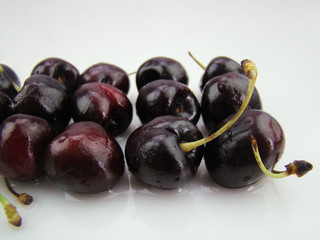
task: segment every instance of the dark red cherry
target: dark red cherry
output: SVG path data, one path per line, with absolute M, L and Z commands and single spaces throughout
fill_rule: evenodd
M 214 181 L 223 186 L 231 188 L 235 188 L 244 187 L 255 183 L 264 176 L 257 163 L 251 147 L 251 135 L 255 137 L 258 143 L 261 157 L 266 168 L 270 170 L 276 165 L 284 150 L 285 142 L 284 133 L 279 123 L 269 114 L 261 110 L 250 109 L 245 111 L 235 124 L 224 133 L 216 139 L 206 144 L 204 157 L 206 166 L 210 175 Z M 227 119 L 220 124 L 222 125 L 229 120 Z
M 182 117 L 172 116 L 160 116 L 135 130 L 129 137 L 126 144 L 125 151 L 126 161 L 130 172 L 139 180 L 149 185 L 162 189 L 173 189 L 182 186 L 196 174 L 199 165 L 203 156 L 203 146 L 196 148 L 186 153 L 182 151 L 179 144 L 182 142 L 191 142 L 202 138 L 202 134 L 196 126 L 186 119 Z
M 109 84 L 119 89 L 125 93 L 127 94 L 129 90 L 130 85 L 129 78 L 127 74 L 124 70 L 117 66 L 111 64 L 105 63 L 99 63 L 90 67 L 83 72 L 80 76 L 79 81 L 79 85 L 80 85 L 91 82 L 101 82 Z
M 73 92 L 76 88 L 78 84 L 78 82 L 79 72 L 75 66 L 68 62 L 62 59 L 53 57 L 51 57 L 43 60 L 38 63 L 33 69 L 31 73 L 31 75 L 38 74 L 44 74 L 56 79 L 63 84 L 66 88 L 68 93 L 69 93 Z
M 14 98 L 17 93 L 18 92 L 21 85 L 20 81 L 17 75 L 9 66 L 2 64 L 0 64 L 0 91 L 2 91 L 6 93 L 10 98 Z
M 10 115 L 10 113 L 12 102 L 9 96 L 4 92 L 0 91 L 0 123 Z
M 186 118 L 195 124 L 198 122 L 200 115 L 200 105 L 197 99 L 193 93 L 188 87 L 187 85 L 174 81 L 161 80 L 157 80 L 143 86 L 140 90 L 136 102 L 136 108 L 137 114 L 140 119 L 142 123 L 145 123 L 155 118 L 155 117 L 167 115 L 181 116 Z
M 12 109 L 14 113 L 21 113 L 28 114 L 36 116 L 41 117 L 47 120 L 53 128 L 56 133 L 60 133 L 68 124 L 71 118 L 70 108 L 70 99 L 66 91 L 66 88 L 57 80 L 47 75 L 41 74 L 37 74 L 31 76 L 25 80 L 24 84 L 20 92 L 16 96 L 13 101 Z
M 242 103 L 245 98 L 248 86 L 248 81 L 247 77 L 241 74 L 234 72 L 230 72 L 213 78 L 209 81 L 207 83 L 204 88 L 202 93 L 201 106 L 201 110 L 204 123 L 206 127 L 209 131 L 217 127 L 217 125 L 230 115 L 235 114 L 239 109 Z M 262 109 L 262 105 L 260 97 L 258 92 L 255 87 L 248 106 L 249 109 Z
M 177 61 L 173 59 L 165 57 L 156 57 L 148 60 L 141 65 L 138 70 L 136 74 L 136 84 L 139 91 L 140 89 L 146 84 L 155 80 L 161 79 L 172 80 L 186 84 L 188 84 L 188 76 L 186 71 L 182 65 Z
M 120 90 L 108 84 L 104 83 L 92 82 L 94 83 L 87 83 L 80 86 L 74 93 L 71 101 L 72 115 L 75 122 L 82 121 L 91 121 L 99 123 L 101 125 L 114 136 L 119 135 L 127 129 L 132 120 L 132 104 L 126 95 Z
M 205 85 L 211 78 L 227 73 L 231 72 L 235 72 L 241 74 L 245 76 L 244 72 L 240 64 L 232 59 L 227 57 L 220 56 L 213 59 L 211 61 L 205 69 L 205 71 L 201 79 L 200 88 L 203 89 Z
M 42 172 L 44 149 L 53 137 L 53 134 L 49 123 L 45 120 L 41 118 L 24 114 L 16 114 L 7 118 L 0 126 L 0 175 L 12 180 L 25 181 L 37 178 Z
M 121 147 L 111 135 L 105 131 L 101 125 L 93 122 L 79 122 L 71 125 L 62 133 L 51 141 L 47 147 L 44 159 L 45 163 L 44 167 L 48 175 L 64 190 L 82 193 L 98 193 L 109 189 L 113 187 L 124 173 L 124 164 L 123 153 Z

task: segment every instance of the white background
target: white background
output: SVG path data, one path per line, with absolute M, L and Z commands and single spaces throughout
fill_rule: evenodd
M 126 172 L 117 186 L 112 191 L 93 195 L 82 195 L 63 192 L 47 179 L 40 179 L 39 183 L 17 183 L 16 190 L 33 194 L 35 201 L 31 206 L 22 206 L 7 191 L 1 179 L 0 191 L 17 206 L 23 219 L 22 228 L 14 228 L 7 223 L 4 213 L 0 211 L 0 239 L 7 239 L 203 239 L 316 239 L 319 232 L 320 217 L 319 168 L 319 113 L 320 1 L 315 0 L 291 1 L 272 0 L 268 1 L 206 0 L 175 1 L 171 0 L 152 1 L 142 0 L 91 1 L 69 0 L 46 1 L 42 0 L 0 0 L 0 62 L 11 66 L 23 81 L 27 78 L 35 64 L 46 57 L 60 57 L 74 64 L 81 72 L 91 65 L 100 62 L 112 63 L 130 72 L 136 71 L 140 64 L 154 56 L 167 56 L 182 62 L 190 77 L 190 87 L 200 99 L 199 80 L 204 71 L 186 54 L 189 50 L 205 65 L 214 57 L 222 55 L 230 57 L 238 61 L 247 58 L 255 62 L 258 68 L 259 75 L 256 85 L 262 98 L 264 109 L 279 121 L 286 133 L 286 147 L 284 155 L 276 168 L 282 170 L 284 165 L 296 159 L 306 159 L 314 164 L 314 170 L 299 180 L 294 176 L 278 180 L 266 178 L 253 186 L 241 189 L 225 189 L 212 182 L 202 164 L 196 177 L 180 190 L 164 191 L 149 188 L 139 183 Z M 135 115 L 132 125 L 126 133 L 117 138 L 123 148 L 127 137 L 140 123 Z M 137 94 L 134 76 L 131 76 L 131 86 L 129 97 L 134 105 Z M 197 126 L 206 134 L 201 119 Z

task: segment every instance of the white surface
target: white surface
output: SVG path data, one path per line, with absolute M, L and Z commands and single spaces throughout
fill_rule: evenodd
M 8 224 L 2 210 L 0 214 L 0 239 L 200 239 L 204 238 L 215 239 L 316 239 L 320 222 L 319 217 L 319 133 L 319 97 L 320 81 L 319 77 L 320 37 L 319 29 L 320 17 L 320 2 L 316 0 L 294 1 L 236 1 L 222 1 L 212 0 L 182 1 L 166 0 L 158 1 L 136 0 L 99 1 L 61 0 L 57 1 L 31 0 L 0 0 L 1 12 L 0 62 L 11 66 L 18 74 L 22 80 L 28 77 L 33 66 L 46 57 L 59 57 L 71 62 L 81 71 L 98 62 L 107 62 L 120 66 L 128 72 L 133 72 L 147 59 L 157 56 L 171 57 L 181 62 L 189 73 L 191 89 L 200 97 L 198 85 L 203 71 L 187 54 L 188 49 L 205 65 L 214 57 L 224 55 L 239 61 L 247 57 L 255 62 L 259 71 L 257 86 L 263 101 L 264 110 L 272 114 L 281 124 L 286 134 L 286 150 L 276 169 L 283 169 L 284 165 L 296 159 L 306 159 L 314 164 L 314 170 L 301 179 L 294 177 L 277 180 L 265 178 L 254 186 L 235 190 L 222 188 L 212 182 L 202 164 L 196 177 L 181 190 L 163 191 L 145 187 L 126 173 L 119 184 L 110 192 L 93 195 L 82 195 L 63 192 L 49 181 L 42 179 L 37 183 L 18 183 L 16 190 L 33 194 L 35 201 L 31 206 L 21 206 L 8 192 L 1 180 L 0 191 L 17 206 L 23 219 L 22 228 L 14 228 Z M 135 117 L 130 129 L 118 139 L 124 148 L 126 138 L 140 123 Z M 129 96 L 133 104 L 137 95 L 134 76 L 131 77 L 131 87 Z M 201 119 L 198 126 L 203 130 L 203 124 Z

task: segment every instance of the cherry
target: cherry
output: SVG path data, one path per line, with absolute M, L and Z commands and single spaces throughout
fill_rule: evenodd
M 184 84 L 174 81 L 161 80 L 157 80 L 144 85 L 140 90 L 136 102 L 136 108 L 137 114 L 143 124 L 153 119 L 158 116 L 168 115 L 181 116 L 186 118 L 192 122 L 196 124 L 198 122 L 200 115 L 200 105 L 197 99 L 191 90 Z
M 65 190 L 81 193 L 98 193 L 109 189 L 115 185 L 124 172 L 124 162 L 122 149 L 113 137 L 99 124 L 92 122 L 78 122 L 71 125 L 62 133 L 51 141 L 47 147 L 44 159 L 45 163 L 44 167 L 47 173 L 59 186 Z
M 139 91 L 140 89 L 146 84 L 155 80 L 162 79 L 172 80 L 186 84 L 188 84 L 188 76 L 186 71 L 182 65 L 177 61 L 173 59 L 166 57 L 156 57 L 149 59 L 142 64 L 139 68 L 136 74 L 136 84 Z
M 72 115 L 75 122 L 82 121 L 93 121 L 100 124 L 109 132 L 114 136 L 119 135 L 127 129 L 132 120 L 132 104 L 126 95 L 120 90 L 108 84 L 104 83 L 92 82 L 94 83 L 87 83 L 80 86 L 74 93 L 71 100 L 72 110 Z
M 3 121 L 0 127 L 0 175 L 1 175 L 9 179 L 20 181 L 26 181 L 38 178 L 42 171 L 42 160 L 45 147 L 53 137 L 52 131 L 49 123 L 44 119 L 34 116 L 23 114 L 14 114 Z
M 11 98 L 13 98 L 17 93 L 20 89 L 21 84 L 19 79 L 17 75 L 9 66 L 2 64 L 0 64 L 0 91 L 4 92 L 5 93 Z
M 206 167 L 210 175 L 215 182 L 225 187 L 234 188 L 244 187 L 255 183 L 264 176 L 264 172 L 260 170 L 259 165 L 263 165 L 268 170 L 273 169 L 280 158 L 284 150 L 285 142 L 284 133 L 279 123 L 269 114 L 261 110 L 250 109 L 245 111 L 236 123 L 214 141 L 207 143 L 205 147 L 205 152 L 204 156 Z M 258 164 L 255 155 L 252 150 L 252 138 L 254 136 L 255 146 L 259 145 L 261 156 L 263 163 Z M 312 165 L 305 162 L 298 167 L 298 173 L 303 168 L 303 174 L 312 169 Z M 220 124 L 224 124 L 229 121 L 227 119 Z
M 119 89 L 125 93 L 127 94 L 129 90 L 130 84 L 128 75 L 124 70 L 117 66 L 107 63 L 99 63 L 94 65 L 93 65 L 87 69 L 80 75 L 79 80 L 79 85 L 81 85 L 90 82 L 100 82 L 107 83 Z
M 215 77 L 209 80 L 205 86 L 202 93 L 201 106 L 201 110 L 204 124 L 209 131 L 217 127 L 217 125 L 230 115 L 235 114 L 241 106 L 242 102 L 245 97 L 248 86 L 248 81 L 247 77 L 241 74 L 234 72 L 230 72 L 225 74 Z M 258 92 L 256 88 L 255 88 L 247 108 L 256 109 L 262 109 L 262 105 L 260 97 Z
M 31 75 L 38 74 L 44 74 L 56 79 L 64 85 L 69 93 L 73 92 L 77 87 L 78 83 L 79 72 L 75 66 L 68 62 L 62 59 L 53 57 L 50 57 L 45 59 L 41 61 L 35 66 L 34 67 L 31 73 Z
M 15 97 L 13 101 L 12 109 L 14 113 L 21 113 L 28 114 L 44 118 L 49 122 L 55 132 L 56 133 L 60 133 L 68 124 L 71 118 L 70 109 L 69 111 L 70 99 L 65 88 L 60 82 L 53 78 L 49 76 L 42 74 L 37 74 L 31 76 L 25 80 L 24 84 L 21 90 Z
M 196 148 L 187 153 L 183 152 L 179 146 L 180 142 L 189 141 L 194 141 L 202 138 L 202 134 L 196 126 L 186 119 L 182 117 L 172 116 L 160 116 L 135 130 L 129 137 L 126 144 L 125 151 L 126 161 L 130 172 L 141 181 L 152 186 L 163 189 L 173 189 L 179 187 L 196 174 L 199 165 L 203 156 L 203 147 Z
M 0 123 L 10 115 L 10 113 L 12 102 L 10 97 L 4 92 L 0 91 Z

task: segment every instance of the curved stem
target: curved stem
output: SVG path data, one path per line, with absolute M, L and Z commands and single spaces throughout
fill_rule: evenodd
M 22 193 L 20 194 L 15 191 L 12 187 L 7 178 L 4 178 L 5 182 L 6 185 L 9 191 L 18 198 L 19 202 L 25 205 L 28 205 L 32 203 L 33 202 L 33 198 L 32 196 L 27 194 L 28 193 Z
M 0 193 L 0 203 L 1 203 L 3 207 L 9 223 L 17 227 L 21 226 L 22 222 L 22 220 L 18 212 L 17 211 L 16 207 L 14 206 Z
M 251 136 L 251 144 L 254 155 L 258 165 L 264 174 L 265 174 L 270 177 L 275 178 L 281 178 L 286 177 L 291 175 L 295 175 L 299 177 L 301 177 L 313 169 L 313 168 L 312 164 L 306 161 L 301 160 L 299 161 L 295 161 L 285 166 L 287 170 L 283 171 L 278 171 L 272 170 L 271 172 L 266 168 L 261 159 L 258 147 L 257 142 L 254 136 Z
M 193 56 L 189 50 L 188 53 L 195 62 L 204 70 L 207 68 Z
M 195 148 L 203 145 L 211 141 L 221 135 L 231 127 L 240 117 L 245 110 L 251 98 L 252 94 L 254 90 L 255 84 L 257 77 L 257 69 L 254 63 L 249 60 L 243 60 L 241 63 L 244 71 L 248 78 L 248 87 L 247 92 L 245 98 L 240 107 L 237 113 L 223 126 L 215 132 L 209 136 L 200 140 L 192 142 L 185 142 L 180 144 L 181 149 L 185 152 L 188 152 Z

